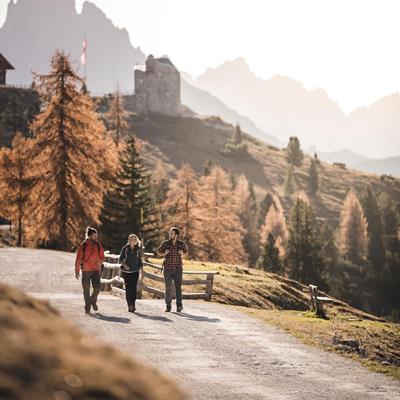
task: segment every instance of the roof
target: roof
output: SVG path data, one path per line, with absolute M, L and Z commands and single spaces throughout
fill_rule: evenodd
M 169 65 L 175 68 L 176 68 L 169 58 L 168 56 L 163 56 L 159 58 L 156 58 L 157 61 L 161 63 Z
M 14 68 L 0 52 L 0 68 L 5 69 L 14 70 Z

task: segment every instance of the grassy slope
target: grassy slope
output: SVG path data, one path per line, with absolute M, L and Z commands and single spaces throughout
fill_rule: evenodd
M 154 166 L 156 159 L 160 157 L 160 150 L 163 156 L 163 161 L 169 164 L 169 172 L 173 171 L 172 167 L 178 168 L 184 163 L 188 163 L 196 172 L 202 172 L 204 163 L 210 156 L 227 171 L 232 171 L 237 174 L 245 174 L 256 186 L 256 190 L 259 195 L 268 190 L 274 190 L 283 196 L 283 185 L 287 171 L 287 165 L 284 155 L 284 151 L 268 145 L 245 134 L 245 141 L 248 145 L 251 156 L 245 159 L 240 159 L 227 157 L 220 155 L 220 149 L 231 135 L 233 127 L 217 118 L 200 119 L 196 118 L 172 117 L 157 115 L 139 115 L 131 114 L 131 121 L 139 138 L 149 142 L 153 147 L 158 149 L 158 154 L 148 147 L 148 165 Z M 378 176 L 357 171 L 339 168 L 327 163 L 321 162 L 319 171 L 321 188 L 319 195 L 309 197 L 317 216 L 337 222 L 342 204 L 348 188 L 361 192 L 370 183 L 375 190 L 389 192 L 395 199 L 400 200 L 400 180 L 395 180 L 391 183 L 385 183 Z M 301 168 L 296 168 L 295 173 L 298 184 L 297 189 L 301 192 L 306 186 L 306 181 L 310 158 L 306 157 L 304 164 Z M 293 202 L 293 197 L 283 199 L 285 211 L 288 211 Z
M 22 292 L 0 284 L 0 399 L 29 399 L 34 400 L 67 399 L 143 399 L 152 400 L 183 399 L 184 396 L 174 383 L 153 369 L 142 365 L 109 346 L 99 344 L 93 337 L 85 336 L 60 317 L 57 311 L 46 302 L 33 299 Z
M 328 320 L 317 318 L 309 310 L 309 295 L 308 288 L 296 281 L 274 274 L 254 269 L 231 265 L 186 261 L 184 270 L 197 270 L 218 271 L 219 275 L 215 276 L 213 301 L 238 307 L 238 309 L 288 331 L 308 344 L 316 345 L 326 350 L 339 352 L 356 359 L 372 369 L 389 374 L 400 379 L 400 326 L 351 307 L 345 303 L 335 299 L 335 303 L 324 307 L 328 315 Z M 339 343 L 333 343 L 334 336 L 341 340 L 358 340 L 360 344 L 359 349 L 354 349 Z M 204 287 L 186 286 L 183 291 L 202 291 Z M 149 285 L 156 287 L 161 287 L 152 281 Z M 153 262 L 158 263 L 158 259 L 152 259 Z

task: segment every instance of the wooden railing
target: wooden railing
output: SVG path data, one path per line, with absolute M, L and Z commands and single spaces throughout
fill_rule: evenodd
M 119 256 L 105 252 L 105 258 L 104 267 L 101 276 L 101 289 L 104 291 L 112 291 L 113 293 L 122 297 L 125 296 L 124 281 L 121 275 L 120 265 L 118 261 Z M 214 275 L 219 273 L 216 271 L 191 271 L 183 270 L 183 275 L 182 286 L 191 285 L 196 286 L 205 285 L 205 292 L 182 292 L 182 299 L 200 299 L 211 300 L 214 280 Z M 140 276 L 138 286 L 137 297 L 142 299 L 143 291 L 150 293 L 160 298 L 165 298 L 165 290 L 157 288 L 151 285 L 151 281 L 164 284 L 164 278 L 161 274 L 157 274 L 148 270 L 150 269 L 162 272 L 162 266 L 149 262 L 149 257 L 153 255 L 152 253 L 145 253 L 143 264 L 143 272 Z M 172 292 L 175 297 L 175 289 L 173 284 Z M 184 279 L 190 274 L 190 279 Z M 197 277 L 202 277 L 199 279 L 191 279 Z

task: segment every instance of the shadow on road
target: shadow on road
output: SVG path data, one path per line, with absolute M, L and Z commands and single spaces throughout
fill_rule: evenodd
M 95 313 L 97 314 L 91 314 L 92 317 L 98 319 L 109 322 L 128 323 L 132 322 L 131 321 L 129 318 L 121 317 L 108 316 L 100 313 Z
M 160 316 L 156 316 L 148 315 L 136 312 L 135 311 L 135 315 L 136 315 L 142 318 L 152 320 L 166 322 L 173 322 L 172 320 L 166 317 Z
M 189 313 L 180 312 L 182 313 L 175 313 L 175 314 L 186 318 L 190 320 L 202 322 L 206 322 L 217 323 L 222 321 L 218 318 L 211 318 L 204 316 L 188 314 Z

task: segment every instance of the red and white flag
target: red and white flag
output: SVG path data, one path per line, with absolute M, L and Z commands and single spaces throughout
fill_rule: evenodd
M 80 56 L 81 63 L 82 65 L 86 65 L 86 56 L 87 42 L 86 38 L 85 38 L 82 43 L 81 58 Z

